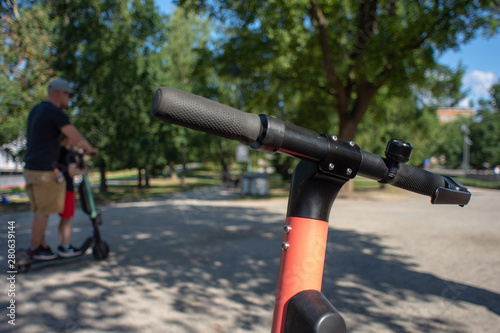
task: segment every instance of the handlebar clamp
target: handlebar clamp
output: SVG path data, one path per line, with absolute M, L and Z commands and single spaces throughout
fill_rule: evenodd
M 327 156 L 319 163 L 319 169 L 324 173 L 348 180 L 355 178 L 359 170 L 362 159 L 361 149 L 353 141 L 347 142 L 337 138 L 336 136 L 330 136 L 322 134 L 327 140 L 328 144 Z

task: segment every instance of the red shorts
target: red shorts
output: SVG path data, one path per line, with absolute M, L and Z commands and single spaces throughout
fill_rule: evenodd
M 70 191 L 66 191 L 65 201 L 64 206 L 64 208 L 63 212 L 59 214 L 62 218 L 68 219 L 73 217 L 75 212 L 75 192 Z

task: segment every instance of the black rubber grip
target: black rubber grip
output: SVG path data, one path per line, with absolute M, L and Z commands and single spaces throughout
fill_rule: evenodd
M 445 187 L 445 181 L 442 176 L 405 164 L 401 164 L 396 176 L 392 180 L 388 181 L 391 185 L 420 194 L 430 196 L 432 197 L 435 191 L 440 187 Z
M 162 87 L 157 90 L 152 107 L 152 115 L 158 119 L 166 122 L 226 138 L 238 141 L 244 144 L 249 145 L 258 139 L 261 129 L 261 122 L 258 114 L 247 113 L 205 98 L 172 88 Z

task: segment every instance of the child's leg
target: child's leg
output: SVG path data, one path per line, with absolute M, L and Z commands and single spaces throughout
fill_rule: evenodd
M 75 208 L 75 204 L 74 200 L 75 194 L 71 191 L 67 191 L 66 196 L 64 210 L 60 215 L 61 219 L 59 225 L 59 241 L 60 245 L 65 246 L 69 246 L 71 242 L 72 225 Z
M 70 245 L 71 241 L 72 226 L 73 218 L 62 218 L 61 216 L 61 220 L 59 224 L 59 244 L 66 247 Z

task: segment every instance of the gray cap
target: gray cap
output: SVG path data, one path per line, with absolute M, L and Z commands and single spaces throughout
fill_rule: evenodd
M 48 87 L 48 92 L 59 91 L 68 92 L 66 93 L 74 94 L 74 92 L 70 86 L 69 82 L 67 80 L 60 78 L 51 81 Z

